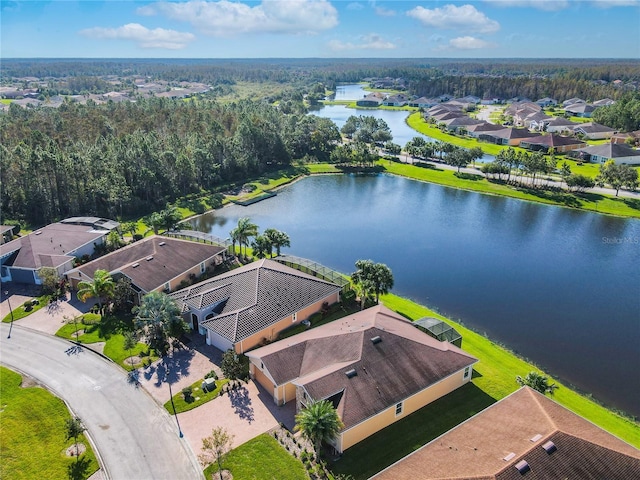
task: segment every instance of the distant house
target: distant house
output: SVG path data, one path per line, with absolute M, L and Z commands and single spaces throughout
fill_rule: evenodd
M 602 164 L 610 160 L 613 160 L 617 164 L 640 165 L 640 150 L 633 149 L 625 144 L 613 143 L 608 143 L 601 145 L 591 146 L 579 149 L 578 152 L 582 153 L 590 162 Z
M 13 239 L 13 232 L 15 228 L 15 226 L 9 225 L 1 225 L 0 228 L 0 244 L 3 244 Z
M 515 116 L 518 114 L 523 117 L 529 114 L 541 111 L 543 109 L 535 103 L 531 102 L 516 102 L 509 105 L 504 111 L 504 115 L 511 116 Z
M 87 255 L 92 255 L 97 247 L 104 243 L 109 232 L 119 226 L 119 222 L 93 217 L 74 217 L 38 229 L 29 234 L 0 245 L 1 282 L 11 282 L 30 284 L 42 284 L 37 272 L 41 267 L 50 267 L 56 269 L 60 276 L 72 268 L 75 259 Z
M 455 99 L 458 101 L 463 103 L 472 104 L 476 104 L 476 105 L 481 103 L 481 99 L 479 97 L 471 95 L 467 95 L 467 96 L 461 98 Z
M 567 409 L 528 387 L 524 387 L 489 407 L 410 454 L 376 475 L 371 480 L 463 480 L 576 479 L 585 480 L 590 479 L 627 480 L 638 477 L 640 470 L 640 450 L 628 444 Z
M 570 105 L 565 108 L 565 112 L 566 112 L 578 117 L 585 117 L 589 118 L 597 107 L 590 104 L 582 103 L 575 103 Z
M 568 152 L 586 146 L 585 142 L 572 137 L 561 136 L 554 134 L 548 134 L 534 137 L 521 139 L 520 144 L 519 142 L 520 147 L 534 151 L 541 151 L 545 153 L 551 150 L 558 153 Z
M 556 106 L 558 102 L 554 99 L 549 97 L 544 97 L 544 98 L 537 100 L 535 103 L 539 105 L 540 107 L 545 108 L 551 106 Z
M 453 131 L 458 132 L 463 130 L 466 131 L 469 126 L 477 125 L 484 123 L 483 121 L 468 117 L 469 116 L 461 116 L 440 121 L 445 124 L 447 131 Z
M 501 125 L 498 125 L 486 122 L 481 123 L 476 125 L 470 125 L 466 127 L 467 134 L 475 138 L 479 138 L 481 134 L 485 134 L 490 132 L 494 132 L 499 130 L 503 130 L 505 127 Z
M 586 103 L 586 101 L 577 97 L 574 97 L 563 101 L 562 106 L 566 108 L 567 107 L 571 105 L 578 104 L 582 104 Z
M 571 132 L 575 126 L 578 126 L 579 124 L 571 121 L 563 117 L 552 117 L 546 124 L 546 132 L 552 133 Z
M 540 131 L 544 131 L 547 124 L 553 118 L 540 111 L 527 115 L 523 120 L 523 125 L 527 128 L 534 130 Z
M 523 139 L 530 138 L 541 135 L 532 133 L 527 129 L 522 128 L 522 129 L 508 127 L 506 128 L 503 127 L 501 130 L 483 132 L 479 135 L 479 139 L 490 143 L 494 143 L 500 145 L 518 146 Z
M 612 128 L 592 122 L 579 124 L 572 129 L 577 134 L 582 134 L 585 138 L 593 140 L 600 139 L 609 139 L 617 132 Z
M 483 105 L 490 105 L 497 104 L 501 103 L 501 99 L 497 97 L 487 97 L 489 96 L 482 98 L 481 103 Z
M 615 103 L 615 101 L 609 98 L 604 98 L 606 99 L 601 99 L 593 102 L 594 107 L 609 106 Z
M 394 94 L 396 95 L 391 95 L 387 97 L 383 100 L 383 106 L 393 106 L 400 107 L 406 105 L 410 98 L 403 94 Z
M 380 92 L 374 92 L 367 95 L 361 99 L 355 102 L 357 106 L 366 107 L 378 107 L 382 104 L 384 97 Z
M 425 108 L 429 108 L 439 103 L 439 100 L 431 98 L 421 97 L 416 99 L 408 101 L 408 105 L 412 107 Z
M 636 145 L 640 144 L 640 130 L 631 132 L 625 133 L 620 133 L 614 134 L 611 138 L 611 143 L 627 143 L 628 139 L 632 139 Z
M 226 248 L 208 244 L 155 235 L 133 243 L 74 269 L 70 270 L 66 274 L 73 288 L 77 288 L 78 282 L 92 279 L 96 270 L 107 270 L 115 280 L 124 277 L 129 279 L 139 301 L 143 295 L 153 291 L 170 291 L 175 289 L 184 281 L 193 280 L 224 261 Z
M 440 113 L 434 114 L 429 116 L 439 123 L 458 118 L 464 117 L 469 118 L 463 112 L 458 110 L 448 111 L 445 110 Z
M 251 376 L 272 394 L 275 403 L 281 405 L 295 400 L 297 412 L 313 401 L 327 400 L 333 403 L 345 427 L 332 444 L 336 451 L 342 452 L 380 430 L 469 382 L 476 359 L 452 344 L 439 341 L 416 328 L 410 321 L 383 306 L 379 305 L 249 352 Z
M 280 332 L 301 322 L 322 309 L 324 303 L 330 305 L 339 301 L 341 287 L 272 260 L 263 259 L 170 294 L 179 305 L 187 322 L 193 329 L 206 337 L 206 343 L 224 351 L 233 348 L 240 354 L 268 341 L 274 341 Z

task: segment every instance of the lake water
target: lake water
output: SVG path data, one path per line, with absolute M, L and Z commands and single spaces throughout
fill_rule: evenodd
M 287 232 L 293 245 L 282 252 L 311 259 L 347 274 L 353 272 L 356 259 L 369 259 L 389 265 L 396 279 L 393 292 L 425 304 L 486 334 L 550 372 L 609 405 L 640 416 L 640 267 L 640 220 L 624 219 L 458 190 L 388 175 L 368 176 L 311 176 L 281 190 L 276 197 L 245 207 L 233 205 L 192 220 L 195 228 L 226 239 L 241 216 L 249 216 L 263 230 L 271 227 Z
M 403 147 L 412 139 L 417 136 L 431 142 L 436 140 L 431 137 L 421 134 L 409 126 L 406 122 L 410 112 L 403 110 L 369 109 L 364 110 L 349 108 L 344 105 L 329 105 L 310 111 L 310 114 L 325 118 L 329 118 L 337 125 L 340 130 L 350 116 L 371 116 L 385 121 L 389 127 L 393 137 L 393 142 Z M 363 89 L 362 85 L 357 84 L 353 85 L 341 85 L 336 88 L 335 100 L 357 100 L 365 96 L 368 93 Z M 485 154 L 481 159 L 477 160 L 478 163 L 489 162 L 494 160 L 493 156 Z

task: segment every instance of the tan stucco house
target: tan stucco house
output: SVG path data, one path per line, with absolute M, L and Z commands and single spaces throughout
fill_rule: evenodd
M 381 305 L 357 313 L 249 352 L 251 376 L 271 393 L 276 405 L 294 401 L 298 412 L 311 402 L 325 399 L 331 401 L 345 426 L 333 443 L 334 450 L 341 452 L 391 424 L 469 382 L 476 359 L 450 343 L 438 341 L 417 328 L 409 320 Z
M 257 346 L 276 339 L 280 332 L 307 319 L 313 314 L 322 310 L 324 305 L 330 305 L 339 302 L 341 287 L 335 284 L 302 272 L 272 260 L 263 259 L 170 294 L 182 309 L 185 320 L 193 329 L 206 337 L 206 343 L 224 351 L 233 348 L 239 354 Z
M 224 261 L 226 252 L 225 247 L 156 235 L 140 240 L 67 272 L 66 275 L 73 289 L 77 288 L 79 282 L 92 280 L 96 270 L 107 270 L 115 280 L 122 277 L 129 278 L 138 303 L 143 295 L 153 291 L 171 291 L 177 288 L 181 282 L 195 279 Z

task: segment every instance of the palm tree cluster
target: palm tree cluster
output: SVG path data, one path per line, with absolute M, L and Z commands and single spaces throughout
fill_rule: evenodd
M 356 292 L 360 299 L 362 310 L 366 302 L 371 296 L 375 296 L 375 302 L 378 303 L 380 294 L 387 294 L 393 286 L 394 282 L 393 275 L 390 268 L 386 264 L 380 263 L 375 263 L 371 260 L 358 260 L 355 264 L 357 271 L 351 274 L 351 280 Z
M 531 370 L 524 378 L 520 376 L 516 376 L 516 382 L 521 386 L 528 386 L 533 389 L 543 394 L 548 394 L 553 395 L 554 391 L 559 387 L 554 384 L 549 384 L 549 380 L 548 377 L 537 372 Z
M 251 246 L 256 257 L 261 258 L 272 257 L 274 247 L 276 250 L 276 255 L 279 256 L 282 247 L 290 247 L 290 238 L 286 233 L 272 228 L 266 229 L 261 236 L 258 232 L 258 226 L 252 222 L 249 217 L 243 217 L 239 219 L 237 226 L 230 232 L 234 251 L 236 243 L 240 246 L 240 255 L 246 258 L 246 247 Z M 253 237 L 253 241 L 249 240 Z
M 405 151 L 414 158 L 425 160 L 433 160 L 433 157 L 437 154 L 438 161 L 457 167 L 459 173 L 461 167 L 465 167 L 476 160 L 482 158 L 484 154 L 481 148 L 477 147 L 467 149 L 442 141 L 429 142 L 422 137 L 416 136 L 405 144 Z
M 541 152 L 536 152 L 530 153 L 522 151 L 517 151 L 513 148 L 509 148 L 500 152 L 496 157 L 495 161 L 483 165 L 482 171 L 489 175 L 497 174 L 500 180 L 503 174 L 507 175 L 506 182 L 510 183 L 512 179 L 511 174 L 514 169 L 519 171 L 523 174 L 529 175 L 531 179 L 528 183 L 528 186 L 535 187 L 537 174 L 548 174 L 553 172 L 556 168 L 556 161 L 553 155 L 547 157 Z M 518 183 L 525 184 L 524 176 L 519 178 Z

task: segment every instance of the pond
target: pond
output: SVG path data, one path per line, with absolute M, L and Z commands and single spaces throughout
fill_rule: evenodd
M 193 227 L 226 239 L 240 217 L 249 216 L 259 227 L 283 230 L 291 237 L 291 246 L 282 252 L 308 258 L 345 273 L 352 273 L 356 259 L 369 259 L 389 265 L 396 279 L 393 292 L 434 308 L 487 335 L 606 404 L 640 416 L 638 371 L 640 354 L 640 222 L 448 188 L 388 175 L 366 176 L 338 175 L 308 177 L 279 191 L 277 196 L 247 207 L 232 205 L 192 220 Z

